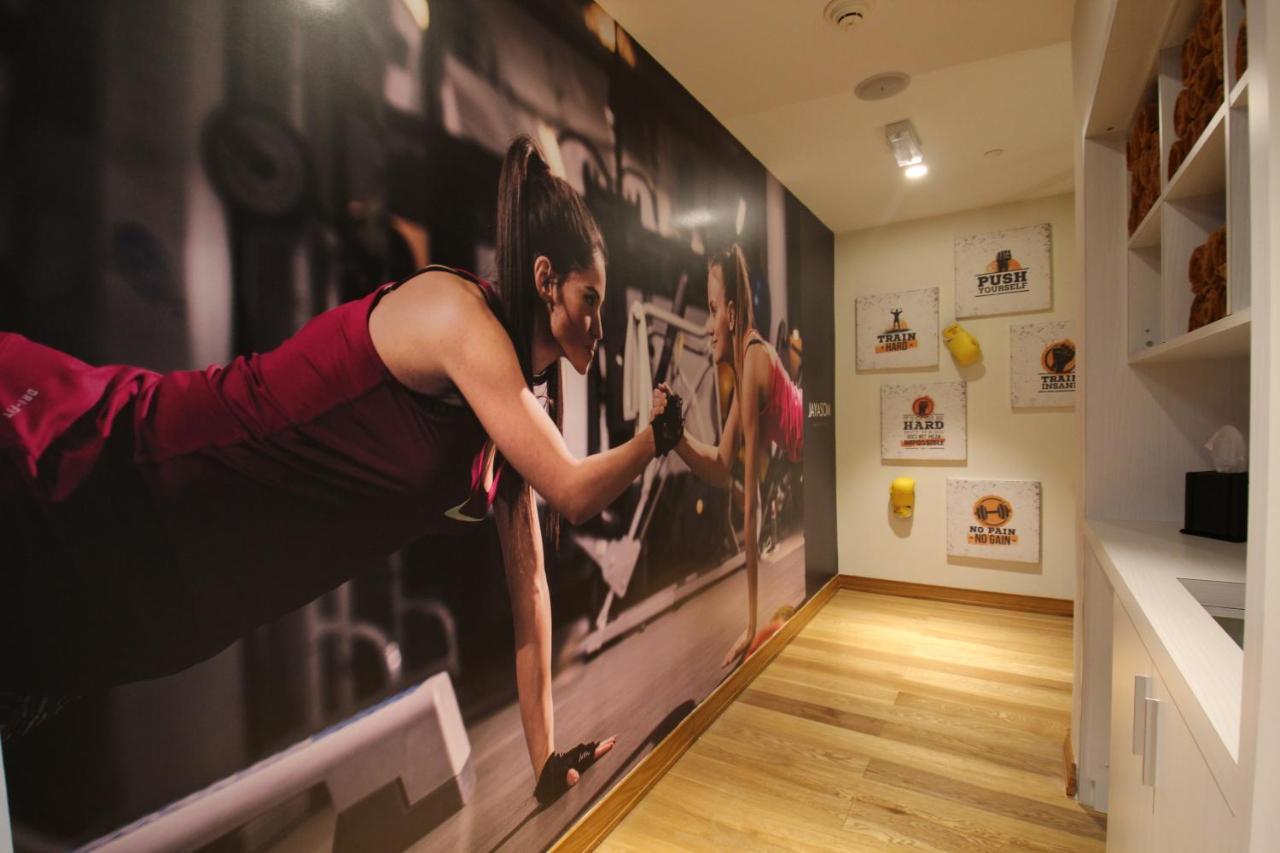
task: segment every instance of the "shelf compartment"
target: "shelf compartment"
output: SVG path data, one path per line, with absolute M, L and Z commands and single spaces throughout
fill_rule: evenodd
M 1246 358 L 1250 356 L 1251 313 L 1249 309 L 1244 309 L 1200 328 L 1144 350 L 1131 353 L 1129 360 L 1131 365 Z
M 1249 203 L 1250 174 L 1248 112 L 1248 106 L 1236 106 L 1229 111 L 1227 120 L 1228 182 L 1226 194 L 1227 208 L 1228 312 L 1235 313 L 1248 308 L 1251 304 L 1250 214 Z
M 1236 73 L 1237 40 L 1241 23 L 1245 20 L 1246 14 L 1245 4 L 1240 0 L 1223 0 L 1224 5 L 1223 28 L 1224 49 L 1223 53 L 1225 68 L 1224 81 L 1229 92 L 1234 92 L 1238 87 L 1238 83 L 1247 78 L 1247 67 L 1245 74 L 1238 79 Z M 1235 106 L 1234 96 L 1227 101 Z
M 1129 238 L 1129 249 L 1135 249 L 1154 247 L 1158 247 L 1161 239 L 1162 201 L 1158 198 L 1142 221 Z
M 1248 102 L 1248 86 L 1250 78 L 1250 73 L 1247 69 L 1245 73 L 1231 90 L 1228 101 L 1229 105 L 1233 108 L 1247 106 Z
M 1195 249 L 1207 241 L 1210 235 L 1226 223 L 1225 193 L 1219 192 L 1208 195 L 1166 202 L 1162 215 L 1162 267 L 1164 274 L 1163 341 L 1170 341 L 1189 332 L 1187 328 L 1194 294 L 1190 288 L 1189 261 Z
M 1168 184 L 1164 196 L 1166 200 L 1186 199 L 1223 192 L 1226 184 L 1226 106 L 1219 109 Z
M 1127 296 L 1128 349 L 1132 357 L 1161 343 L 1163 339 L 1161 255 L 1159 244 L 1152 246 L 1131 250 L 1128 257 Z

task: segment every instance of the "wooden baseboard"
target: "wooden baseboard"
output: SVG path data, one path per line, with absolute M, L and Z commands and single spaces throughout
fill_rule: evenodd
M 966 604 L 1058 616 L 1073 616 L 1073 602 L 1069 600 L 955 588 L 849 575 L 837 575 L 840 588 L 882 594 Z
M 617 784 L 597 801 L 595 805 L 561 836 L 550 849 L 555 853 L 564 853 L 593 850 L 609 834 L 691 745 L 830 599 L 840 586 L 838 574 L 821 587 L 774 636 L 767 641 L 722 683 L 683 720 Z
M 1078 791 L 1078 780 L 1077 765 L 1074 759 L 1070 730 L 1068 728 L 1064 743 L 1064 755 L 1066 782 L 1066 796 L 1074 799 Z

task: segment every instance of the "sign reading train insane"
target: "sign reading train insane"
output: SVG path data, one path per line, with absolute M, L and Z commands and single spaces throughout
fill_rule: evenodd
M 1051 226 L 1049 223 L 1011 230 L 956 237 L 954 245 L 955 273 L 955 311 L 957 318 L 1046 310 L 1052 306 L 1051 246 Z
M 883 459 L 965 460 L 967 453 L 967 387 L 964 381 L 904 385 L 885 384 L 881 386 L 881 434 Z
M 857 369 L 862 370 L 936 366 L 938 359 L 938 324 L 939 288 L 917 290 L 861 296 L 856 299 L 856 337 Z
M 988 480 L 947 478 L 947 556 L 973 557 L 1031 563 L 1040 563 L 1041 484 L 1036 481 Z
M 1014 324 L 1010 326 L 1010 352 L 1011 356 L 1010 385 L 1011 404 L 1013 408 L 1046 407 L 1069 407 L 1074 404 L 1076 387 L 1077 344 L 1074 332 L 1074 324 L 1070 321 L 1055 321 L 1042 323 Z

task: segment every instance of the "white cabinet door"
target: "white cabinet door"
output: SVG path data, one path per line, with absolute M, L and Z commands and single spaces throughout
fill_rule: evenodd
M 1162 680 L 1153 677 L 1154 697 L 1158 703 L 1156 730 L 1157 750 L 1154 771 L 1154 815 L 1151 830 L 1151 850 L 1173 853 L 1199 853 L 1210 850 L 1216 853 L 1231 853 L 1239 849 L 1239 829 L 1241 824 L 1232 814 L 1196 744 Z
M 1143 746 L 1142 727 L 1145 720 L 1145 696 L 1149 694 L 1152 664 L 1138 635 L 1119 600 L 1113 598 L 1112 675 L 1107 849 L 1113 853 L 1144 853 L 1161 849 L 1150 845 L 1154 801 L 1153 789 L 1142 782 L 1143 760 L 1141 753 L 1135 755 L 1135 747 Z

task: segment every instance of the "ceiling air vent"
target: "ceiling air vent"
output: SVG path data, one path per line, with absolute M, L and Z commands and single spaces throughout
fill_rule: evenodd
M 851 30 L 863 23 L 870 14 L 874 5 L 874 0 L 831 0 L 825 8 L 824 15 L 828 21 L 843 30 Z

